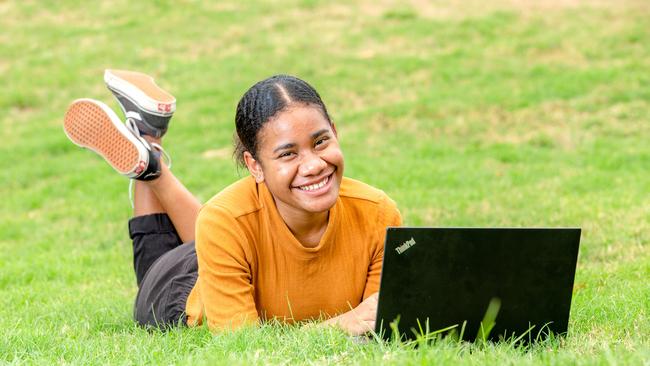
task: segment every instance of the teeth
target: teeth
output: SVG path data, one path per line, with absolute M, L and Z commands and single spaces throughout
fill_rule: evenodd
M 304 191 L 312 191 L 321 188 L 325 185 L 327 184 L 328 180 L 329 177 L 325 177 L 321 182 L 314 184 L 306 186 L 300 186 L 299 188 Z

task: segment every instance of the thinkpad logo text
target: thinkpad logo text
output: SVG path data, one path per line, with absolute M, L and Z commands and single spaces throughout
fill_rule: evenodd
M 416 243 L 413 237 L 411 239 L 405 242 L 401 245 L 396 248 L 395 249 L 398 254 L 402 254 L 402 253 L 416 244 Z

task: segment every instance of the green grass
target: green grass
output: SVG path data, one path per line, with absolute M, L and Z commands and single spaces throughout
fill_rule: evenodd
M 646 1 L 578 2 L 555 0 L 543 2 L 462 2 L 455 5 L 414 1 L 411 6 L 365 1 L 353 5 L 323 1 L 235 2 L 207 4 L 183 2 L 0 2 L 0 305 L 0 363 L 151 364 L 347 363 L 356 364 L 648 364 L 650 357 L 650 33 L 650 6 Z M 256 81 L 275 73 L 292 73 L 307 79 L 319 90 L 336 121 L 346 158 L 346 175 L 380 187 L 396 200 L 408 225 L 441 226 L 581 226 L 583 231 L 568 337 L 522 350 L 503 344 L 460 344 L 445 340 L 415 348 L 401 344 L 360 343 L 337 331 L 272 325 L 213 336 L 205 329 L 180 329 L 167 333 L 148 333 L 133 324 L 130 313 L 136 290 L 126 223 L 130 215 L 126 180 L 114 173 L 102 160 L 70 144 L 60 127 L 67 104 L 77 97 L 95 97 L 116 106 L 102 82 L 102 70 L 109 67 L 141 70 L 155 75 L 160 84 L 178 97 L 178 108 L 165 145 L 174 158 L 174 172 L 203 201 L 239 176 L 230 155 L 235 105 L 243 92 Z

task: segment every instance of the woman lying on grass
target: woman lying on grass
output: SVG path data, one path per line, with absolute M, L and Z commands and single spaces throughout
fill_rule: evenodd
M 202 206 L 172 173 L 162 160 L 162 139 L 175 108 L 175 98 L 160 88 L 146 75 L 128 71 L 106 70 L 105 81 L 126 114 L 126 124 L 121 123 L 115 113 L 103 103 L 88 99 L 77 100 L 68 108 L 64 123 L 66 134 L 75 144 L 95 151 L 120 173 L 135 180 L 134 217 L 128 222 L 134 250 L 134 265 L 139 288 L 134 311 L 135 320 L 144 326 L 165 327 L 178 324 L 201 325 L 206 319 L 210 329 L 234 329 L 244 324 L 273 319 L 291 322 L 312 319 L 323 319 L 355 335 L 374 329 L 386 226 L 400 226 L 402 218 L 393 201 L 383 192 L 358 181 L 343 177 L 344 161 L 338 142 L 336 130 L 318 93 L 307 83 L 293 76 L 277 75 L 257 83 L 246 92 L 238 103 L 236 114 L 236 158 L 251 174 L 227 187 Z

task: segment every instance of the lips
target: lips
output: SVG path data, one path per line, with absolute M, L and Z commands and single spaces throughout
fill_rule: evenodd
M 317 183 L 309 185 L 301 186 L 297 187 L 301 190 L 306 191 L 313 191 L 318 189 L 321 188 L 326 185 L 329 179 L 329 176 L 326 176 L 323 180 Z
M 320 180 L 316 182 L 308 184 L 298 186 L 294 186 L 294 188 L 301 190 L 299 191 L 308 192 L 315 192 L 328 185 L 328 184 L 332 178 L 333 173 L 331 173 Z

